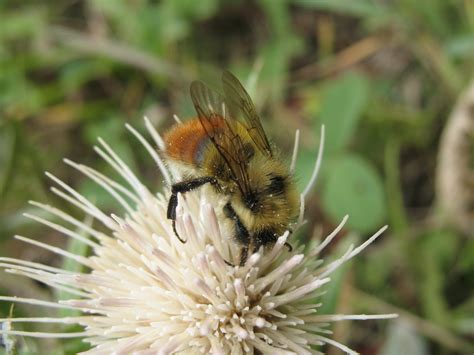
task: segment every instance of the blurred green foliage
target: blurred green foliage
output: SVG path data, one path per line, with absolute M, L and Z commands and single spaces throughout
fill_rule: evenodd
M 173 112 L 184 118 L 194 115 L 188 91 L 190 81 L 198 78 L 218 88 L 221 70 L 231 69 L 248 87 L 262 113 L 264 128 L 282 150 L 290 152 L 294 130 L 301 129 L 301 144 L 297 167 L 298 185 L 303 189 L 312 171 L 322 123 L 327 128 L 323 169 L 307 211 L 307 238 L 321 225 L 325 234 L 345 214 L 351 215 L 345 232 L 349 233 L 334 249 L 341 254 L 345 239 L 360 241 L 384 222 L 392 227 L 382 240 L 337 275 L 338 281 L 331 284 L 330 297 L 324 308 L 330 313 L 349 308 L 356 312 L 401 312 L 403 320 L 387 328 L 370 322 L 350 326 L 358 329 L 347 342 L 362 353 L 399 353 L 403 342 L 409 354 L 448 354 L 472 352 L 474 333 L 474 242 L 440 218 L 434 186 L 440 137 L 453 104 L 474 73 L 474 2 L 467 0 L 266 0 L 240 1 L 236 0 L 34 1 L 3 0 L 0 4 L 0 239 L 2 255 L 21 256 L 60 265 L 60 261 L 44 253 L 33 254 L 10 239 L 15 232 L 62 244 L 66 241 L 22 216 L 30 199 L 48 202 L 82 218 L 74 209 L 48 192 L 50 183 L 42 173 L 49 169 L 108 211 L 121 214 L 113 199 L 102 189 L 59 162 L 65 156 L 108 174 L 113 170 L 89 148 L 102 136 L 131 168 L 142 173 L 147 184 L 158 191 L 162 181 L 146 154 L 124 129 L 126 121 L 143 132 L 142 115 L 147 115 L 160 131 L 171 125 Z M 27 352 L 39 348 L 74 354 L 83 344 L 76 341 L 65 342 L 22 340 L 19 347 Z M 38 285 L 27 283 L 19 285 L 30 293 L 45 293 Z M 0 282 L 1 294 L 14 292 L 6 282 Z M 35 314 L 19 305 L 14 314 Z M 7 316 L 11 305 L 1 304 L 1 315 Z M 77 253 L 88 253 L 73 244 L 69 247 Z

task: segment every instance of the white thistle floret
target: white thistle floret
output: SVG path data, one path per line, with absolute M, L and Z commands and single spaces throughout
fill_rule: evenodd
M 126 216 L 108 215 L 96 207 L 91 201 L 51 174 L 47 174 L 60 188 L 52 188 L 53 192 L 98 221 L 108 230 L 107 234 L 49 205 L 31 202 L 64 223 L 59 224 L 34 215 L 28 217 L 87 245 L 92 251 L 92 256 L 86 257 L 24 237 L 16 236 L 22 241 L 72 259 L 87 268 L 88 272 L 72 272 L 32 262 L 4 257 L 0 258 L 0 266 L 10 273 L 26 276 L 68 293 L 73 297 L 64 301 L 52 302 L 14 297 L 0 296 L 0 300 L 32 304 L 44 307 L 74 309 L 84 313 L 76 317 L 1 318 L 3 339 L 20 336 L 65 338 L 81 337 L 92 346 L 86 354 L 123 353 L 150 354 L 191 353 L 238 354 L 259 352 L 266 354 L 313 354 L 321 345 L 330 344 L 352 354 L 349 348 L 327 337 L 327 323 L 347 319 L 366 319 L 389 318 L 395 315 L 333 315 L 319 314 L 317 300 L 331 273 L 343 263 L 357 254 L 382 233 L 385 227 L 359 247 L 350 249 L 340 258 L 325 266 L 317 256 L 343 226 L 347 219 L 322 243 L 305 257 L 300 246 L 290 253 L 284 245 L 289 234 L 285 233 L 270 250 L 261 250 L 250 256 L 244 267 L 233 267 L 226 264 L 226 260 L 238 261 L 239 248 L 231 239 L 232 224 L 219 216 L 224 201 L 210 190 L 205 188 L 196 193 L 188 193 L 185 200 L 180 195 L 177 216 L 177 228 L 187 241 L 184 245 L 177 239 L 166 215 L 167 193 L 155 195 L 148 190 L 109 146 L 100 138 L 100 147 L 94 148 L 130 186 L 126 187 L 89 167 L 66 160 L 67 164 L 84 174 L 108 191 L 126 211 Z M 84 331 L 73 333 L 53 333 L 18 331 L 13 325 L 18 322 L 78 324 L 84 327 Z M 166 184 L 170 183 L 173 175 L 165 167 L 160 157 L 147 141 L 132 127 L 126 126 L 147 150 L 163 174 Z M 146 125 L 156 145 L 162 147 L 162 140 L 147 119 Z M 319 169 L 321 158 L 320 153 L 315 167 Z M 303 204 L 308 187 L 301 198 Z M 312 184 L 318 174 L 313 174 Z

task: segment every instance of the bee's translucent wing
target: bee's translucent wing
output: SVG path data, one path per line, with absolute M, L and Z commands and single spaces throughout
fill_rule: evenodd
M 248 149 L 244 144 L 241 137 L 237 134 L 234 123 L 226 119 L 226 104 L 224 98 L 219 94 L 211 90 L 203 82 L 195 81 L 191 84 L 190 91 L 191 97 L 199 119 L 207 135 L 216 148 L 230 170 L 232 178 L 237 184 L 243 195 L 247 195 L 251 190 L 247 168 L 249 158 Z
M 224 71 L 222 77 L 223 86 L 226 102 L 229 106 L 230 112 L 234 119 L 243 118 L 246 124 L 246 127 L 250 136 L 259 150 L 269 157 L 272 157 L 273 153 L 267 137 L 261 124 L 259 115 L 257 114 L 256 109 L 249 95 L 238 79 L 233 74 L 228 71 Z

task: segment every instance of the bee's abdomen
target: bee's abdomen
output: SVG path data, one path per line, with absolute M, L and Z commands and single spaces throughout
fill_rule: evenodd
M 166 147 L 166 152 L 169 158 L 182 162 L 195 165 L 200 165 L 204 157 L 205 152 L 207 148 L 207 145 L 211 143 L 210 140 L 200 122 L 197 118 L 186 122 L 182 124 L 178 124 L 165 134 L 164 138 Z

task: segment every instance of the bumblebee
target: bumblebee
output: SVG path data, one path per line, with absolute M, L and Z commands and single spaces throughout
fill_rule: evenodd
M 164 135 L 166 158 L 182 170 L 185 179 L 172 185 L 166 217 L 172 221 L 174 232 L 181 242 L 186 243 L 176 231 L 176 210 L 178 202 L 177 195 L 197 189 L 206 184 L 212 185 L 217 192 L 225 196 L 224 215 L 233 221 L 235 241 L 241 245 L 239 265 L 244 265 L 250 253 L 256 252 L 259 248 L 274 244 L 279 236 L 283 234 L 297 218 L 299 210 L 299 195 L 289 169 L 269 142 L 250 96 L 236 77 L 226 70 L 222 75 L 223 95 L 210 89 L 200 81 L 193 81 L 190 87 L 190 93 L 198 117 L 176 125 Z M 290 251 L 292 245 L 286 244 Z

